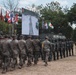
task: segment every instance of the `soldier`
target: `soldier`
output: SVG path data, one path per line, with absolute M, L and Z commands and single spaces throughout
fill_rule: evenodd
M 27 55 L 28 59 L 27 66 L 31 66 L 32 64 L 33 54 L 34 46 L 33 39 L 32 41 L 31 37 L 30 35 L 26 41 L 27 51 Z
M 17 62 L 17 59 L 19 54 L 18 41 L 19 40 L 17 40 L 15 35 L 12 36 L 12 41 L 10 43 L 11 55 L 11 70 L 14 70 L 16 66 Z
M 3 40 L 3 36 L 1 34 L 0 36 L 0 69 L 2 66 L 2 49 L 1 45 Z
M 40 53 L 40 40 L 39 39 L 35 39 L 34 42 L 34 49 L 35 47 L 34 52 L 34 64 L 37 64 Z
M 25 41 L 23 36 L 21 34 L 20 39 L 18 43 L 19 49 L 19 60 L 20 58 L 19 66 L 20 70 L 25 62 L 27 56 L 26 53 L 27 48 L 26 45 L 26 41 Z
M 51 44 L 49 40 L 48 41 L 48 36 L 46 36 L 44 41 L 42 43 L 42 47 L 44 58 L 45 66 L 49 65 L 48 64 L 48 62 L 47 64 L 48 60 L 50 53 L 49 55 L 50 52 Z
M 5 36 L 4 40 L 1 45 L 2 49 L 1 53 L 2 55 L 2 59 L 3 65 L 2 63 L 3 68 L 2 66 L 3 70 L 2 73 L 6 73 L 7 72 L 9 67 L 11 66 L 9 66 L 10 64 L 10 55 L 9 42 L 7 36 Z
M 56 49 L 57 59 L 59 59 L 59 45 L 58 38 L 55 43 L 56 43 Z
M 56 60 L 56 46 L 55 39 L 53 39 L 52 42 L 52 48 L 53 60 Z
M 68 40 L 67 38 L 66 43 L 66 56 L 69 57 L 67 56 L 71 55 L 70 48 L 69 38 Z
M 62 50 L 63 56 L 65 59 L 65 54 L 66 46 L 65 39 L 63 39 L 62 42 Z
M 68 43 L 69 47 L 68 48 L 69 52 L 69 56 L 71 56 L 71 44 L 70 39 L 68 39 Z
M 40 56 L 43 61 L 44 58 L 42 50 L 42 41 L 44 40 L 40 39 L 39 38 L 40 42 Z
M 73 56 L 74 55 L 73 48 L 73 42 L 71 38 L 70 40 L 70 47 L 71 55 Z
M 52 46 L 53 44 L 51 38 L 50 40 L 51 46 L 49 56 L 48 61 L 52 61 L 52 54 L 53 50 Z
M 62 41 L 63 40 L 59 39 L 59 49 L 60 57 L 62 60 Z

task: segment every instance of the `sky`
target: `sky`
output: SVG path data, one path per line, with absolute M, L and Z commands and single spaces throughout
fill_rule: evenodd
M 22 8 L 23 7 L 24 8 L 28 6 L 29 4 L 29 6 L 33 4 L 37 5 L 41 5 L 41 4 L 45 6 L 47 2 L 48 3 L 51 3 L 52 1 L 56 1 L 60 3 L 61 7 L 65 7 L 66 6 L 70 8 L 73 4 L 74 3 L 76 3 L 76 0 L 19 0 L 19 7 Z M 0 0 L 0 6 L 2 6 L 2 1 L 8 1 L 6 0 Z M 11 0 L 14 1 L 18 1 L 16 0 Z M 75 25 L 72 26 L 75 28 Z
M 20 0 L 20 5 L 23 6 L 30 5 L 34 3 L 34 4 L 39 5 L 41 4 L 46 5 L 46 3 L 51 3 L 53 1 L 58 1 L 59 2 L 61 6 L 65 7 L 67 5 L 69 7 L 70 7 L 74 4 L 72 3 L 76 3 L 76 0 Z
M 76 0 L 20 0 L 19 3 L 19 7 L 26 7 L 28 5 L 32 5 L 33 4 L 38 5 L 42 5 L 40 4 L 46 5 L 46 3 L 51 3 L 53 1 L 58 1 L 59 2 L 61 6 L 65 7 L 66 5 L 70 8 L 73 4 L 74 3 L 76 3 Z M 2 3 L 1 2 L 4 0 L 0 0 L 0 5 L 0 7 Z M 18 0 L 16 0 L 16 1 L 17 1 Z

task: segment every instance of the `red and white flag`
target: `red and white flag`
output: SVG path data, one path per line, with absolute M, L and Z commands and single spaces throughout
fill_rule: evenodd
M 53 29 L 54 27 L 51 23 L 50 21 L 49 26 L 50 27 Z
M 10 18 L 9 11 L 6 11 L 6 17 L 8 20 L 9 16 Z
M 11 22 L 10 12 L 8 11 L 6 11 L 6 18 L 8 23 L 12 23 Z
M 11 18 L 9 16 L 8 20 L 8 23 L 11 23 Z
M 18 24 L 18 14 L 16 14 L 15 17 L 15 23 Z

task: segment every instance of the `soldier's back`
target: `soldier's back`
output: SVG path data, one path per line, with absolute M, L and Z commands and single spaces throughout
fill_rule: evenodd
M 23 40 L 19 40 L 18 45 L 21 53 L 24 54 L 26 53 L 26 41 L 22 39 Z
M 50 50 L 50 47 L 51 43 L 47 40 L 43 41 L 42 43 L 44 46 L 44 51 L 47 51 Z M 48 49 L 48 50 L 47 50 L 47 49 Z
M 33 51 L 34 46 L 33 45 L 33 40 L 29 39 L 27 39 L 26 42 L 26 44 L 28 51 Z
M 14 54 L 18 54 L 18 40 L 12 40 L 10 43 L 11 49 Z

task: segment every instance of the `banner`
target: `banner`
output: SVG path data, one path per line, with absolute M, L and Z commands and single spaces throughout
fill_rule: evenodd
M 39 35 L 39 31 L 38 18 L 38 14 L 36 14 L 36 13 L 26 9 L 22 8 L 22 34 L 25 35 L 37 35 L 38 36 Z

